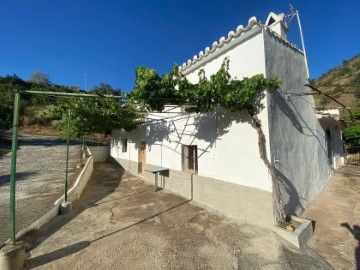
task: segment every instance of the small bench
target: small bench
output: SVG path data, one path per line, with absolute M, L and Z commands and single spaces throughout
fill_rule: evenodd
M 153 191 L 157 191 L 158 189 L 158 177 L 159 175 L 164 176 L 168 176 L 169 174 L 169 170 L 168 168 L 160 167 L 155 167 L 157 168 L 147 169 L 145 170 L 152 173 L 155 175 L 155 190 Z

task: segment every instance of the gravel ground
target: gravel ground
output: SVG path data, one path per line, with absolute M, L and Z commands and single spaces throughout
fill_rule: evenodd
M 52 207 L 54 203 L 63 193 L 65 173 L 66 153 L 66 141 L 60 139 L 56 137 L 33 135 L 20 134 L 17 155 L 16 199 L 16 232 L 20 231 L 42 215 L 46 211 Z M 0 157 L 0 245 L 9 238 L 9 198 L 10 194 L 9 190 L 10 168 L 11 152 Z M 75 168 L 80 156 L 80 150 L 79 146 L 74 144 L 70 146 L 69 169 L 69 188 L 70 188 L 78 172 Z M 0 144 L 1 149 L 11 149 L 11 133 L 7 132 L 0 132 L 1 139 Z
M 234 223 L 230 219 L 196 205 L 190 201 L 165 190 L 153 192 L 153 186 L 143 181 L 138 177 L 108 163 L 95 163 L 93 174 L 80 200 L 74 203 L 74 211 L 70 214 L 57 216 L 39 231 L 31 232 L 25 240 L 30 250 L 24 269 L 168 269 L 332 269 L 325 261 L 309 248 L 301 252 L 281 239 L 271 230 L 247 224 Z

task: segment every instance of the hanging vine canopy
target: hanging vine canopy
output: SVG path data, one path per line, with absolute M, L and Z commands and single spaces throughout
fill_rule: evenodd
M 133 91 L 127 97 L 130 101 L 142 104 L 150 111 L 163 111 L 165 105 L 169 104 L 176 105 L 182 105 L 189 104 L 192 105 L 185 109 L 189 113 L 203 113 L 215 110 L 218 104 L 224 108 L 232 111 L 239 110 L 247 110 L 251 115 L 258 113 L 261 97 L 264 90 L 273 91 L 279 87 L 281 83 L 277 77 L 268 79 L 261 74 L 239 80 L 231 78 L 229 71 L 229 59 L 225 58 L 219 71 L 207 78 L 204 69 L 200 70 L 198 83 L 192 84 L 181 72 L 180 68 L 176 64 L 171 72 L 161 77 L 155 70 L 145 67 L 140 67 L 136 69 L 136 85 Z

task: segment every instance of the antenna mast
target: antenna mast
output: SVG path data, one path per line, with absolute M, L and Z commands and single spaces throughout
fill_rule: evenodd
M 290 3 L 290 9 L 291 13 L 285 17 L 289 18 L 288 19 L 289 24 L 293 19 L 296 15 L 297 18 L 300 34 L 302 46 L 302 49 L 304 54 L 305 64 L 307 75 L 308 80 L 310 80 L 310 76 L 308 64 L 308 61 L 305 47 L 303 35 L 302 28 L 300 20 L 299 12 L 298 10 L 294 11 L 294 9 L 292 5 Z

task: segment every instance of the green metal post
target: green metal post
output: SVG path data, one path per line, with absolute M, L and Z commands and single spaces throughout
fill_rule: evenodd
M 71 113 L 71 109 L 69 109 L 68 121 L 67 138 L 66 156 L 66 166 L 65 179 L 64 192 L 65 202 L 67 202 L 67 195 L 68 177 L 68 168 L 69 150 L 69 143 L 70 129 Z
M 20 93 L 15 91 L 14 107 L 13 120 L 12 143 L 11 165 L 10 186 L 10 241 L 13 246 L 15 243 L 15 192 L 16 170 L 16 159 L 17 155 L 18 135 L 19 120 L 20 104 Z
M 83 136 L 81 136 L 80 140 L 82 140 L 81 144 L 80 147 L 81 145 L 80 150 L 80 168 L 83 164 Z

